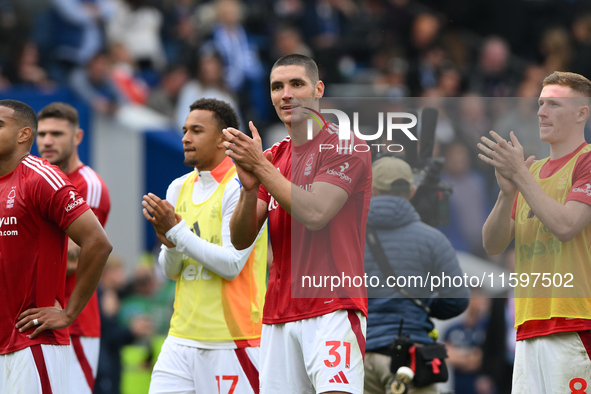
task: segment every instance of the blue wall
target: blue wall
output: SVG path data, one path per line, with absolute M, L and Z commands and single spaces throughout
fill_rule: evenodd
M 193 169 L 184 165 L 184 156 L 180 133 L 169 130 L 167 131 L 148 131 L 144 134 L 145 142 L 145 170 L 144 174 L 145 178 L 145 193 L 151 192 L 163 199 L 166 197 L 166 192 L 168 187 L 173 180 L 191 171 Z M 149 222 L 145 221 L 145 250 L 151 250 L 156 245 L 157 239 L 153 227 Z M 141 195 L 137 199 L 141 201 Z

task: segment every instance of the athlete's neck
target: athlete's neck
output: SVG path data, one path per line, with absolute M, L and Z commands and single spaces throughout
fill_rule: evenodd
M 27 151 L 23 154 L 22 152 L 15 152 L 9 157 L 5 159 L 0 159 L 0 177 L 4 176 L 13 172 L 21 161 L 31 153 Z
M 316 136 L 322 129 L 315 121 L 312 125 L 312 138 L 308 138 L 308 130 L 306 122 L 300 122 L 298 123 L 285 123 L 289 135 L 290 135 L 293 145 L 297 146 L 303 144 L 307 142 Z
M 582 135 L 578 138 L 574 138 L 568 141 L 563 142 L 559 143 L 550 143 L 550 159 L 555 160 L 565 156 L 575 151 L 579 146 L 585 142 L 584 136 Z
M 83 165 L 83 164 L 79 158 L 78 154 L 73 154 L 73 155 L 62 163 L 58 164 L 59 169 L 65 174 L 67 175 L 73 172 Z
M 222 149 L 212 162 L 205 164 L 200 167 L 196 167 L 199 172 L 207 171 L 210 172 L 219 166 L 226 157 L 225 153 Z

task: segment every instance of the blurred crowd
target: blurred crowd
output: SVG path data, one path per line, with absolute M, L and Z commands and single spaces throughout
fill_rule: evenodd
M 228 100 L 239 110 L 241 117 L 262 125 L 272 124 L 275 118 L 266 92 L 270 66 L 279 56 L 290 53 L 301 53 L 314 57 L 320 67 L 321 79 L 328 85 L 327 95 L 404 97 L 411 96 L 455 97 L 469 95 L 489 97 L 536 96 L 542 76 L 556 70 L 568 70 L 584 74 L 591 66 L 591 6 L 578 0 L 514 0 L 466 2 L 455 0 L 199 0 L 1 0 L 0 6 L 0 88 L 21 87 L 50 91 L 58 86 L 68 86 L 100 113 L 113 113 L 123 102 L 144 105 L 166 116 L 178 129 L 188 110 L 186 105 L 199 96 L 213 96 Z
M 493 172 L 478 163 L 475 143 L 492 128 L 505 137 L 513 129 L 527 151 L 539 158 L 549 155 L 537 135 L 536 101 L 543 77 L 556 70 L 591 75 L 591 3 L 579 0 L 210 0 L 0 0 L 0 91 L 36 90 L 44 94 L 66 86 L 98 113 L 111 117 L 125 103 L 145 107 L 167 120 L 173 130 L 180 131 L 192 102 L 201 97 L 213 97 L 229 102 L 238 112 L 242 126 L 250 119 L 258 125 L 266 145 L 284 137 L 285 129 L 276 127 L 277 119 L 268 96 L 268 75 L 274 60 L 285 54 L 300 53 L 313 57 L 319 65 L 321 79 L 327 84 L 327 97 L 423 97 L 439 111 L 436 154 L 446 158 L 442 178 L 455 188 L 450 201 L 450 224 L 441 228 L 456 249 L 484 257 L 480 231 L 498 192 Z M 162 278 L 152 262 L 139 262 L 132 278 L 126 281 L 122 262 L 112 258 L 104 273 L 99 294 L 103 316 L 104 337 L 96 389 L 114 393 L 122 370 L 119 350 L 133 341 L 143 351 L 125 357 L 136 361 L 140 371 L 155 360 L 153 339 L 166 334 L 173 304 L 174 283 Z M 509 294 L 497 300 L 474 301 L 465 315 L 445 333 L 459 393 L 502 393 L 510 369 L 511 333 Z M 510 265 L 511 255 L 504 255 L 497 260 L 498 266 Z M 492 98 L 523 98 L 504 101 L 500 108 Z M 464 98 L 442 103 L 441 98 Z

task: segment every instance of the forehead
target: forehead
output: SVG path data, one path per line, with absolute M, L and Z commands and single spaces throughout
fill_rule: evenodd
M 288 65 L 286 66 L 279 66 L 272 70 L 270 77 L 271 84 L 278 82 L 282 82 L 285 83 L 291 80 L 296 79 L 301 79 L 311 83 L 310 77 L 306 74 L 306 70 L 304 66 L 296 65 Z
M 15 121 L 14 114 L 14 109 L 8 107 L 2 106 L 0 106 L 0 119 L 5 122 L 10 121 Z
M 559 85 L 548 85 L 542 88 L 540 95 L 541 98 L 546 97 L 564 98 L 567 97 L 580 97 L 580 95 L 573 91 L 570 87 Z
M 44 130 L 51 131 L 65 130 L 69 130 L 74 128 L 72 124 L 66 119 L 58 118 L 46 118 L 38 121 L 38 130 L 40 131 Z

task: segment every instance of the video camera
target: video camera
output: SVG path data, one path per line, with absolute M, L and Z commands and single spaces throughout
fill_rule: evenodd
M 452 192 L 452 187 L 449 183 L 442 181 L 440 177 L 445 161 L 444 157 L 433 157 L 438 110 L 431 107 L 424 107 L 420 112 L 420 134 L 418 134 L 418 141 L 405 140 L 399 142 L 403 145 L 405 154 L 402 158 L 410 165 L 413 170 L 415 183 L 417 190 L 411 202 L 419 214 L 423 222 L 432 226 L 443 226 L 449 224 L 449 197 Z M 416 126 L 408 129 L 417 137 L 417 124 Z M 416 111 L 406 111 L 417 115 Z

